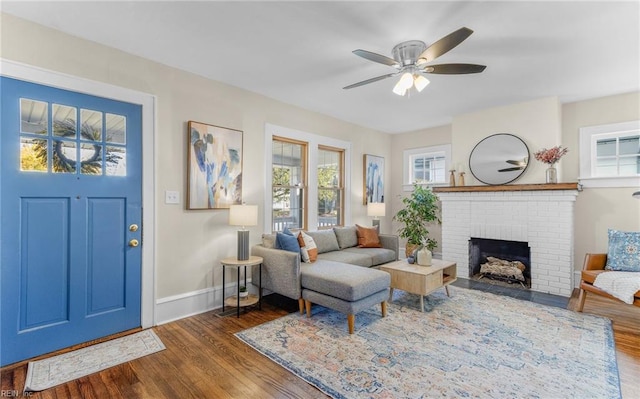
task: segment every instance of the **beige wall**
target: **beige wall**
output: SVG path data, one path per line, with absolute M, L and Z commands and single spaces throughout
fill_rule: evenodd
M 78 38 L 5 14 L 1 14 L 1 58 L 151 94 L 157 97 L 157 109 L 155 138 L 156 214 L 156 298 L 163 298 L 221 285 L 222 269 L 219 262 L 222 258 L 235 255 L 236 228 L 227 225 L 228 210 L 185 211 L 187 121 L 192 120 L 243 130 L 243 201 L 260 206 L 259 220 L 263 220 L 263 195 L 265 188 L 264 167 L 269 161 L 264 159 L 265 123 L 273 124 L 314 134 L 337 138 L 351 143 L 351 222 L 370 226 L 371 222 L 362 203 L 363 153 L 383 156 L 391 164 L 390 139 L 388 135 L 270 99 L 262 96 Z M 181 195 L 181 205 L 168 205 L 164 203 L 164 190 L 178 190 Z M 259 242 L 263 226 L 251 229 L 251 243 Z M 385 197 L 390 198 L 390 189 L 388 185 L 385 189 Z M 384 178 L 389 181 L 389 167 Z M 383 225 L 391 223 L 385 218 Z
M 392 223 L 390 229 L 382 231 L 397 234 L 397 230 L 403 226 L 400 223 L 392 222 L 392 218 L 403 206 L 401 199 L 411 193 L 403 191 L 403 151 L 410 149 L 447 144 L 451 144 L 451 125 L 441 126 L 392 136 L 391 153 L 392 163 L 390 180 L 391 184 L 391 215 L 386 217 L 386 221 Z M 441 226 L 436 223 L 429 227 L 430 237 L 441 243 Z M 406 243 L 406 239 L 402 239 L 400 244 L 402 248 Z M 440 248 L 436 248 L 434 252 L 440 252 Z
M 469 172 L 469 157 L 475 145 L 483 139 L 491 135 L 501 133 L 509 133 L 519 137 L 524 141 L 532 153 L 544 147 L 548 148 L 561 144 L 561 134 L 560 105 L 556 97 L 551 97 L 505 106 L 493 108 L 454 117 L 452 125 L 452 160 L 454 165 L 461 163 L 465 165 L 465 170 Z M 533 160 L 522 175 L 513 184 L 541 183 L 545 182 L 545 165 Z M 473 185 L 482 184 L 470 173 L 466 173 L 465 178 L 466 185 Z M 563 168 L 560 163 L 557 169 Z
M 593 252 L 606 253 L 608 244 L 607 229 L 614 229 L 629 231 L 640 231 L 640 201 L 631 197 L 632 192 L 640 190 L 640 186 L 626 188 L 586 188 L 579 194 L 576 204 L 575 239 L 575 253 L 576 270 L 581 268 L 585 253 Z M 636 92 L 565 104 L 562 107 L 562 142 L 571 149 L 561 162 L 566 166 L 562 171 L 564 181 L 576 181 L 579 176 L 579 128 L 629 121 L 640 120 L 640 93 Z

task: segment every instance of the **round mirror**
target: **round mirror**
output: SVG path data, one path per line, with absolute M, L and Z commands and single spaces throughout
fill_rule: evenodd
M 512 182 L 522 175 L 528 166 L 529 158 L 529 150 L 523 140 L 511 134 L 502 133 L 489 136 L 478 143 L 472 151 L 469 159 L 470 171 L 476 179 L 483 183 L 491 185 L 497 185 L 506 184 Z

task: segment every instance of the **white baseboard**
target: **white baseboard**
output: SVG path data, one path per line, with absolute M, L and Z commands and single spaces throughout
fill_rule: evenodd
M 222 286 L 217 286 L 167 297 L 161 298 L 156 301 L 156 308 L 155 312 L 156 318 L 156 324 L 159 325 L 184 318 L 220 308 L 222 307 Z M 228 296 L 233 294 L 236 287 L 235 283 L 226 285 L 225 294 Z M 247 282 L 247 287 L 251 293 L 257 293 L 257 288 L 250 285 L 250 278 Z

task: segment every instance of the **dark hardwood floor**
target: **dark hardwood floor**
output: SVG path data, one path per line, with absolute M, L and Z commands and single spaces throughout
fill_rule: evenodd
M 234 337 L 234 333 L 287 314 L 287 310 L 265 303 L 261 312 L 257 310 L 242 314 L 239 319 L 234 316 L 218 317 L 213 311 L 153 328 L 166 346 L 166 350 L 41 392 L 29 394 L 31 398 L 241 398 L 326 398 L 321 392 L 261 355 Z M 640 398 L 640 308 L 627 305 L 593 295 L 588 295 L 584 312 L 612 318 L 617 351 L 617 357 L 622 385 L 623 399 Z M 21 397 L 28 365 L 24 362 L 0 369 L 2 397 Z M 577 289 L 566 307 L 573 310 L 577 302 Z

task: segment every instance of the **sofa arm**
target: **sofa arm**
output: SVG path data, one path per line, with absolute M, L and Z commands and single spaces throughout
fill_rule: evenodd
M 261 245 L 254 245 L 251 250 L 251 254 L 255 256 L 259 256 L 263 258 L 262 273 L 262 287 L 295 300 L 301 299 L 300 270 L 300 254 L 284 250 L 267 248 Z M 252 284 L 258 287 L 259 277 L 259 269 L 257 266 L 252 268 Z
M 397 235 L 381 234 L 379 234 L 379 238 L 383 248 L 389 249 L 395 252 L 395 259 L 398 260 L 399 252 L 399 240 Z
M 596 254 L 586 253 L 584 263 L 583 270 L 604 270 L 605 266 L 606 266 L 607 254 Z

